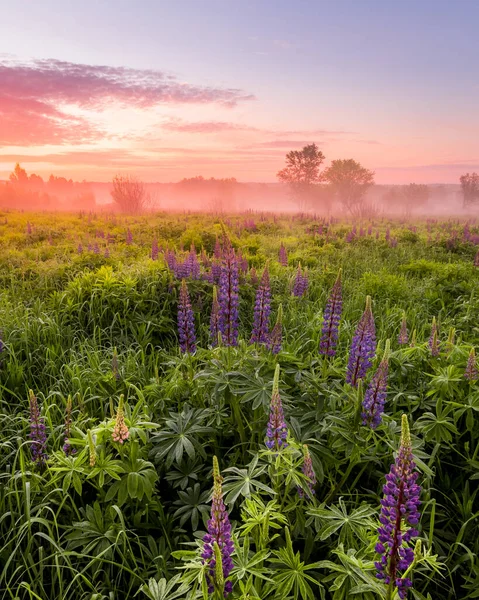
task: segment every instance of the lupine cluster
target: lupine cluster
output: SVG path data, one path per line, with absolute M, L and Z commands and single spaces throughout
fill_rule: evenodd
M 204 562 L 209 568 L 207 573 L 208 593 L 212 594 L 217 590 L 226 597 L 232 590 L 232 582 L 227 580 L 233 568 L 233 563 L 231 556 L 235 550 L 231 535 L 231 525 L 228 514 L 223 501 L 222 482 L 217 457 L 213 456 L 213 481 L 214 479 L 211 512 L 211 516 L 207 524 L 207 532 L 203 538 L 204 547 L 201 556 Z M 222 562 L 219 566 L 218 559 Z
M 470 382 L 473 382 L 477 380 L 479 376 L 476 359 L 475 350 L 473 346 L 470 351 L 468 358 L 467 365 L 464 373 L 464 377 Z
M 377 571 L 376 577 L 381 580 L 392 589 L 397 588 L 398 594 L 401 599 L 406 598 L 408 588 L 412 587 L 412 580 L 404 575 L 414 560 L 414 550 L 407 545 L 412 539 L 418 536 L 417 526 L 420 518 L 419 508 L 421 487 L 417 484 L 418 473 L 413 459 L 410 434 L 407 416 L 402 415 L 402 430 L 400 447 L 394 463 L 392 464 L 383 489 L 384 496 L 381 502 L 380 526 L 378 530 L 379 540 L 375 548 L 376 552 L 382 556 L 375 563 Z
M 178 324 L 179 342 L 180 348 L 183 353 L 194 353 L 196 350 L 196 338 L 194 320 L 194 316 L 190 301 L 188 290 L 185 280 L 183 279 L 180 290 L 178 309 Z
M 120 398 L 118 407 L 114 426 L 112 436 L 113 441 L 122 444 L 129 438 L 129 431 L 127 426 L 125 422 L 124 413 L 124 398 L 123 393 Z
M 66 407 L 65 416 L 64 442 L 63 448 L 62 449 L 66 456 L 71 456 L 76 454 L 76 449 L 72 447 L 69 441 L 70 436 L 71 432 L 71 426 L 72 420 L 71 416 L 72 408 L 72 400 L 71 396 L 68 396 Z
M 375 352 L 376 338 L 374 319 L 371 306 L 371 297 L 367 296 L 365 309 L 355 331 L 350 350 L 346 378 L 346 382 L 357 388 L 359 379 L 363 379 L 372 363 Z
M 363 425 L 367 425 L 372 429 L 376 429 L 382 420 L 382 415 L 384 411 L 384 406 L 387 394 L 387 390 L 389 366 L 390 343 L 387 339 L 384 355 L 367 388 L 362 405 L 363 409 L 362 416 Z
M 339 327 L 342 311 L 342 292 L 341 269 L 332 288 L 325 307 L 323 318 L 322 333 L 320 343 L 320 354 L 327 356 L 335 356 L 339 331 Z
M 159 255 L 159 251 L 158 242 L 156 238 L 154 238 L 152 242 L 151 255 L 151 259 L 153 260 L 157 260 Z
M 33 462 L 39 467 L 43 467 L 48 459 L 48 456 L 46 452 L 46 445 L 47 439 L 45 421 L 40 412 L 38 401 L 32 390 L 29 390 L 30 427 L 30 432 L 29 437 L 31 441 L 31 453 Z
M 428 343 L 432 357 L 437 357 L 439 354 L 438 327 L 437 326 L 436 318 L 434 316 L 433 318 L 431 327 L 431 331 Z
M 282 242 L 281 243 L 279 251 L 279 262 L 281 265 L 286 267 L 288 264 L 288 257 L 286 248 Z
M 283 406 L 279 390 L 279 375 L 280 369 L 278 364 L 276 366 L 273 383 L 273 388 L 270 406 L 270 413 L 266 433 L 266 441 L 265 443 L 268 449 L 279 450 L 287 446 L 288 428 L 284 418 Z
M 282 323 L 283 311 L 281 303 L 278 308 L 277 318 L 275 324 L 272 329 L 270 335 L 269 342 L 268 346 L 270 350 L 274 355 L 278 354 L 281 350 L 282 346 Z
M 404 312 L 402 318 L 400 332 L 398 338 L 398 344 L 401 345 L 405 345 L 407 344 L 409 340 L 407 326 L 406 314 Z
M 130 229 L 128 228 L 126 236 L 126 243 L 127 245 L 131 245 L 133 241 L 133 235 Z
M 266 266 L 263 272 L 260 285 L 257 291 L 254 312 L 254 318 L 252 334 L 250 339 L 250 343 L 257 343 L 267 345 L 269 341 L 270 334 L 269 329 L 269 321 L 271 309 L 271 294 L 270 281 L 268 267 Z
M 308 491 L 311 496 L 315 496 L 315 490 L 314 488 L 317 482 L 312 462 L 312 459 L 307 445 L 303 445 L 304 456 L 303 461 L 302 472 L 305 476 L 307 480 L 306 483 Z M 302 488 L 298 488 L 298 494 L 302 499 L 304 496 L 304 491 Z
M 219 326 L 222 336 L 223 343 L 227 346 L 237 346 L 238 342 L 238 326 L 239 316 L 238 312 L 239 300 L 239 268 L 236 255 L 234 249 L 227 238 L 223 250 L 223 257 L 221 265 L 218 300 L 219 302 Z
M 307 272 L 306 270 L 303 271 L 299 262 L 293 287 L 293 296 L 300 297 L 304 296 L 308 288 L 308 284 L 309 284 Z
M 217 291 L 217 287 L 213 285 L 213 296 L 212 305 L 209 328 L 211 344 L 214 348 L 218 343 L 218 335 L 220 331 L 219 326 L 219 313 L 220 309 L 218 299 Z

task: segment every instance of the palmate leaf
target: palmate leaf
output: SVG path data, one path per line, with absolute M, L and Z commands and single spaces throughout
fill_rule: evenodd
M 185 596 L 189 589 L 188 585 L 180 582 L 181 574 L 178 574 L 168 581 L 164 577 L 158 581 L 152 578 L 149 579 L 148 584 L 144 584 L 140 589 L 150 600 L 174 600 L 181 597 L 185 597 Z M 179 584 L 179 586 L 175 591 L 175 587 Z
M 190 519 L 193 531 L 197 531 L 200 518 L 201 517 L 205 520 L 208 518 L 210 507 L 207 503 L 210 495 L 209 491 L 201 492 L 201 488 L 199 483 L 195 483 L 193 488 L 189 488 L 185 491 L 180 490 L 178 493 L 179 498 L 173 504 L 180 507 L 174 512 L 174 517 L 180 517 L 180 526 L 183 526 Z
M 457 435 L 458 433 L 456 426 L 453 420 L 450 416 L 453 411 L 453 407 L 447 404 L 443 409 L 443 404 L 442 400 L 438 400 L 436 407 L 436 414 L 429 412 L 424 413 L 416 422 L 416 428 L 423 433 L 426 441 L 433 441 L 439 444 L 445 442 L 449 443 L 452 442 L 452 434 Z
M 233 506 L 240 495 L 248 499 L 254 491 L 262 491 L 272 495 L 275 494 L 274 490 L 259 480 L 259 476 L 266 472 L 267 465 L 258 465 L 258 455 L 254 456 L 247 469 L 242 469 L 235 467 L 231 467 L 224 470 L 225 473 L 233 473 L 225 477 L 223 489 L 225 494 L 225 500 L 227 504 Z

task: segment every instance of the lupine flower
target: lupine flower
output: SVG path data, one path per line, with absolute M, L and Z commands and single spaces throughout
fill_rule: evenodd
M 151 255 L 151 259 L 153 260 L 157 260 L 159 255 L 158 241 L 155 237 L 152 242 Z
M 315 491 L 314 487 L 317 481 L 312 462 L 312 459 L 307 445 L 303 445 L 304 455 L 303 465 L 302 468 L 302 473 L 306 476 L 307 480 L 306 484 L 310 495 L 313 496 L 315 495 Z M 304 496 L 304 491 L 302 488 L 298 488 L 298 494 L 302 499 Z
M 126 236 L 126 244 L 130 246 L 133 241 L 133 236 L 131 230 L 128 228 Z
M 282 323 L 283 311 L 281 303 L 278 308 L 277 318 L 275 324 L 272 329 L 270 335 L 269 344 L 269 348 L 272 354 L 276 355 L 281 351 L 282 345 Z
M 387 389 L 389 365 L 390 341 L 387 340 L 383 357 L 367 388 L 362 405 L 363 409 L 362 416 L 363 425 L 367 425 L 372 429 L 376 429 L 382 420 L 382 415 L 384 411 L 384 406 L 387 394 Z
M 468 381 L 473 382 L 477 380 L 479 376 L 476 359 L 475 350 L 473 346 L 470 351 L 468 358 L 466 369 L 464 373 L 464 376 Z
M 251 284 L 255 286 L 257 285 L 259 281 L 256 269 L 253 267 L 251 267 L 250 272 L 250 278 Z
M 32 442 L 31 449 L 32 459 L 34 463 L 40 467 L 43 467 L 48 459 L 48 456 L 46 452 L 46 445 L 47 439 L 45 421 L 41 414 L 40 408 L 37 399 L 32 390 L 29 390 L 30 425 L 30 432 L 29 437 Z
M 214 482 L 211 511 L 211 517 L 208 521 L 207 526 L 208 533 L 206 533 L 203 539 L 204 544 L 201 556 L 205 564 L 209 566 L 207 573 L 208 593 L 212 594 L 217 590 L 226 597 L 232 590 L 232 582 L 227 580 L 233 568 L 233 563 L 231 556 L 235 550 L 231 535 L 231 526 L 226 508 L 223 500 L 222 483 L 223 479 L 220 473 L 217 457 L 213 456 L 213 478 Z
M 218 237 L 215 244 L 214 253 L 211 269 L 213 281 L 215 283 L 219 283 L 220 279 L 221 271 L 221 264 L 223 256 L 223 252 Z
M 381 555 L 380 560 L 375 563 L 377 571 L 376 577 L 392 588 L 397 588 L 398 594 L 401 599 L 406 598 L 408 588 L 412 587 L 411 579 L 403 576 L 414 559 L 414 550 L 407 545 L 411 540 L 419 535 L 416 528 L 420 518 L 419 508 L 421 487 L 416 483 L 418 475 L 413 458 L 407 415 L 402 415 L 402 430 L 400 447 L 394 463 L 392 464 L 383 489 L 384 496 L 381 502 L 380 528 L 378 528 L 379 540 L 375 548 L 376 552 Z
M 408 342 L 408 333 L 407 326 L 406 313 L 403 313 L 401 324 L 400 332 L 398 337 L 398 341 L 399 345 L 406 345 Z
M 438 329 L 436 319 L 437 318 L 433 317 L 430 336 L 428 343 L 431 352 L 431 356 L 436 357 L 439 355 Z
M 319 351 L 321 355 L 328 356 L 335 356 L 338 337 L 338 333 L 342 310 L 342 292 L 341 269 L 332 288 L 325 307 L 323 318 L 322 332 Z
M 266 433 L 266 441 L 265 443 L 268 449 L 272 449 L 279 450 L 287 446 L 288 428 L 285 422 L 281 397 L 279 393 L 279 375 L 280 369 L 278 364 L 276 366 L 273 383 L 273 388 L 270 406 L 270 413 Z
M 299 262 L 293 287 L 293 295 L 297 297 L 302 297 L 306 293 L 308 286 L 308 280 L 307 271 L 302 271 L 301 265 Z
M 72 418 L 71 420 L 72 404 L 72 400 L 71 396 L 68 396 L 65 413 L 65 419 L 64 440 L 63 451 L 67 456 L 71 456 L 76 454 L 76 449 L 71 446 L 69 442 L 70 435 L 71 431 L 71 426 Z
M 105 258 L 109 258 L 110 256 L 110 250 L 108 246 L 105 248 L 104 255 Z
M 112 364 L 112 373 L 116 380 L 119 380 L 120 378 L 119 366 L 117 350 L 116 346 L 113 351 Z
M 83 254 L 83 245 L 80 243 L 79 242 L 77 249 L 77 253 L 79 254 Z
M 190 252 L 185 263 L 187 269 L 187 273 L 186 275 L 196 280 L 200 279 L 200 266 L 194 244 L 192 244 L 191 247 Z
M 218 299 L 220 308 L 219 317 L 219 326 L 222 336 L 223 341 L 226 346 L 237 346 L 238 342 L 238 324 L 239 316 L 238 312 L 239 298 L 239 268 L 235 252 L 228 239 L 226 239 L 223 251 L 223 258 L 221 268 Z
M 218 333 L 220 332 L 219 325 L 219 312 L 220 310 L 217 293 L 217 287 L 213 285 L 213 294 L 212 307 L 210 319 L 210 328 L 209 326 L 211 344 L 214 348 L 218 343 Z
M 279 253 L 279 263 L 283 266 L 288 266 L 288 256 L 287 251 L 282 241 L 280 246 Z
M 176 272 L 176 268 L 177 262 L 175 251 L 169 250 L 165 253 L 165 259 L 169 269 L 174 273 Z
M 128 439 L 129 435 L 129 431 L 124 418 L 124 398 L 123 393 L 120 397 L 119 403 L 116 416 L 114 428 L 112 433 L 112 437 L 113 441 L 122 444 Z
M 357 388 L 358 379 L 363 379 L 372 363 L 375 351 L 376 339 L 374 319 L 371 307 L 371 297 L 367 296 L 365 309 L 356 329 L 352 342 L 349 357 L 346 378 L 346 382 Z
M 187 286 L 184 278 L 181 285 L 178 307 L 178 322 L 179 342 L 180 348 L 183 353 L 194 353 L 196 350 L 196 339 L 194 321 L 194 316 L 189 297 Z
M 269 340 L 269 321 L 271 309 L 271 296 L 270 281 L 268 267 L 266 266 L 263 272 L 261 282 L 256 294 L 256 298 L 254 310 L 254 320 L 252 334 L 250 339 L 250 343 L 268 344 Z
M 93 251 L 95 254 L 99 254 L 100 250 L 99 249 L 98 243 L 95 243 L 93 247 Z
M 89 461 L 90 467 L 94 467 L 96 463 L 96 457 L 97 459 L 96 450 L 96 442 L 95 438 L 92 433 L 91 429 L 89 429 L 87 433 L 88 446 L 89 452 Z
M 32 227 L 30 223 L 31 222 L 27 222 L 27 226 L 26 231 L 28 235 L 29 233 L 29 236 L 32 232 Z

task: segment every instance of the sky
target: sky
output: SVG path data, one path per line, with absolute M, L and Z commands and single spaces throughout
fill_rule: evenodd
M 294 0 L 173 0 L 41 0 L 0 0 L 0 179 L 5 179 L 16 163 L 45 177 L 52 173 L 77 180 L 108 181 L 117 173 L 131 173 L 147 181 L 169 182 L 199 175 L 207 177 L 235 177 L 240 181 L 274 182 L 288 151 L 315 142 L 326 156 L 326 165 L 338 158 L 353 158 L 376 173 L 376 183 L 456 183 L 461 174 L 479 169 L 479 35 L 479 0 L 359 0 Z

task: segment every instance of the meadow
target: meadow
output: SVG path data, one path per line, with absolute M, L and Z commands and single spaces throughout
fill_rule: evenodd
M 306 215 L 240 214 L 235 215 L 163 214 L 126 217 L 120 215 L 24 213 L 0 212 L 0 599 L 90 600 L 227 598 L 244 600 L 377 599 L 406 598 L 444 600 L 479 597 L 479 391 L 475 350 L 479 345 L 479 221 L 455 219 L 412 221 L 378 219 L 355 223 Z

